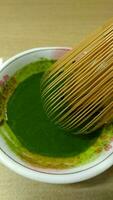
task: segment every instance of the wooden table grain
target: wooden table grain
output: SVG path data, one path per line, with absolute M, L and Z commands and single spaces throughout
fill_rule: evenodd
M 30 48 L 48 46 L 74 46 L 84 39 L 88 34 L 94 30 L 113 15 L 113 0 L 0 0 L 0 57 L 5 59 L 17 53 Z M 1 163 L 0 168 L 0 200 L 77 200 L 107 200 L 105 199 L 113 200 L 113 167 L 104 173 L 90 180 L 82 182 L 83 183 L 64 185 L 55 185 L 36 182 L 27 179 L 16 174 L 5 167 Z

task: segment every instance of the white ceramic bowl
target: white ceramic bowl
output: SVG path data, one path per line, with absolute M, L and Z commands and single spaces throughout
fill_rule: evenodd
M 71 169 L 58 171 L 52 170 L 47 171 L 43 170 L 36 170 L 32 168 L 29 166 L 17 156 L 11 150 L 5 142 L 1 135 L 0 140 L 0 159 L 2 163 L 17 173 L 28 178 L 38 181 L 42 181 L 42 182 L 62 184 L 79 182 L 88 179 L 97 175 L 101 173 L 110 167 L 113 163 L 113 139 L 109 144 L 110 148 L 107 149 L 107 151 L 103 150 L 96 160 L 93 161 L 87 164 L 85 164 L 79 167 L 75 167 Z M 7 74 L 11 77 L 17 70 L 21 68 L 27 64 L 35 61 L 41 58 L 41 57 L 45 57 L 49 59 L 57 59 L 70 49 L 71 48 L 63 47 L 47 47 L 45 48 L 37 48 L 28 50 L 18 54 L 9 59 L 2 64 L 0 74 L 0 80 L 2 80 L 2 77 Z

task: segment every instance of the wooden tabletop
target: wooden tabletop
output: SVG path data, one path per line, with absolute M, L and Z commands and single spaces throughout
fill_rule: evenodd
M 99 26 L 106 20 L 112 17 L 113 11 L 113 0 L 0 0 L 0 57 L 5 59 L 17 53 L 27 49 L 35 47 L 50 46 L 74 46 L 84 39 L 88 34 L 94 30 Z M 77 200 L 107 200 L 105 199 L 112 200 L 113 198 L 113 167 L 106 172 L 90 180 L 80 183 L 76 184 L 64 185 L 58 185 L 46 184 L 32 181 L 22 177 L 16 174 L 5 167 L 1 163 L 0 168 L 0 200 Z

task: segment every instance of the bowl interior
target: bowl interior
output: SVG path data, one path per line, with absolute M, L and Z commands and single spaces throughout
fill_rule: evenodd
M 42 172 L 52 174 L 67 174 L 81 172 L 85 170 L 87 170 L 93 167 L 99 165 L 97 164 L 101 163 L 111 155 L 113 151 L 112 143 L 113 139 L 112 137 L 108 138 L 107 137 L 108 142 L 107 144 L 105 143 L 106 137 L 101 139 L 105 144 L 103 149 L 100 153 L 99 150 L 99 146 L 97 149 L 98 153 L 97 151 L 98 156 L 96 159 L 87 164 L 69 169 L 65 170 L 53 170 L 45 169 L 34 167 L 25 162 L 18 156 L 12 151 L 5 141 L 3 136 L 1 134 L 0 139 L 0 145 L 1 151 L 7 158 L 10 163 L 18 166 L 18 164 L 20 168 L 23 168 L 31 171 L 30 173 L 35 171 L 40 172 Z M 40 59 L 41 58 L 55 59 L 55 60 L 64 55 L 69 49 L 69 48 L 44 48 L 40 49 L 34 49 L 20 54 L 10 59 L 3 64 L 3 68 L 0 73 L 0 80 L 2 81 L 4 78 L 5 77 L 9 76 L 10 77 L 15 74 L 18 70 L 22 68 L 26 65 L 32 62 L 34 62 Z M 1 128 L 0 131 L 2 133 L 3 132 L 7 137 L 7 132 Z

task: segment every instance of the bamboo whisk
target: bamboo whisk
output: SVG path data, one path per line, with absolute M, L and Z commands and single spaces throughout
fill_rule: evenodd
M 99 128 L 105 124 L 111 122 L 113 118 L 113 20 L 111 20 L 85 41 L 80 44 L 77 48 L 75 48 L 67 53 L 52 66 L 44 75 L 41 82 L 41 95 L 44 108 L 48 116 L 53 122 L 66 130 L 72 131 L 76 134 L 77 133 L 89 133 Z

